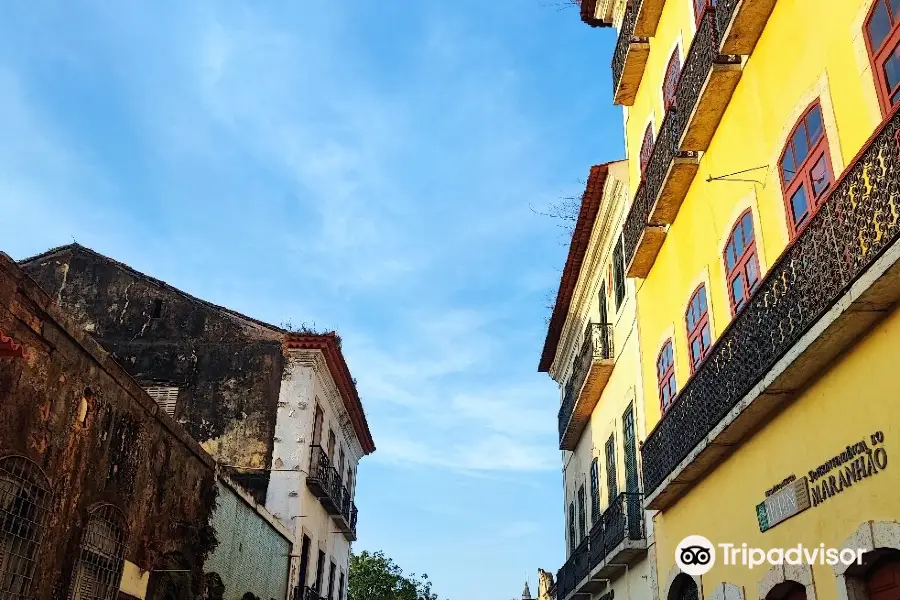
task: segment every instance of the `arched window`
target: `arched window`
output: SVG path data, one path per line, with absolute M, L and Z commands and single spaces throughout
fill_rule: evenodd
M 708 8 L 716 6 L 716 0 L 693 0 L 694 2 L 695 15 L 696 23 L 699 25 L 705 13 Z
M 866 43 L 876 82 L 877 90 L 883 114 L 887 115 L 892 109 L 900 103 L 900 2 L 896 0 L 875 0 L 864 26 Z
M 87 524 L 82 535 L 79 558 L 74 570 L 70 600 L 112 600 L 117 597 L 124 562 L 125 542 L 127 537 L 124 514 L 113 505 L 104 504 L 90 509 Z
M 819 208 L 834 180 L 830 162 L 827 138 L 824 131 L 822 112 L 820 103 L 816 100 L 807 110 L 799 120 L 790 136 L 779 162 L 783 192 L 788 214 L 788 219 L 792 237 L 796 237 Z
M 663 89 L 664 106 L 667 111 L 674 103 L 676 96 L 678 82 L 680 77 L 681 65 L 678 47 L 676 47 L 670 59 L 665 73 Z
M 701 284 L 691 297 L 686 315 L 686 319 L 691 369 L 692 374 L 709 352 L 711 345 L 711 338 L 709 322 L 708 305 L 705 285 Z
M 653 127 L 652 122 L 648 124 L 644 134 L 640 152 L 640 164 L 641 174 L 643 174 L 649 162 L 652 153 L 654 142 Z
M 0 459 L 0 598 L 21 599 L 30 598 L 29 590 L 35 575 L 37 551 L 40 543 L 50 495 L 49 481 L 38 465 L 22 456 L 6 456 Z
M 675 577 L 670 589 L 669 596 L 669 600 L 699 600 L 699 590 L 697 585 L 693 578 L 686 574 L 681 573 Z
M 657 365 L 658 386 L 662 413 L 665 413 L 671 405 L 677 393 L 677 386 L 674 368 L 674 355 L 671 337 L 663 346 L 658 356 Z
M 748 300 L 750 296 L 759 284 L 760 278 L 752 216 L 749 208 L 737 221 L 730 235 L 724 251 L 724 257 L 732 314 L 736 314 Z

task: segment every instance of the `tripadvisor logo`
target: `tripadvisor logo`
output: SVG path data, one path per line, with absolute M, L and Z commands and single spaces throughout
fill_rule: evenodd
M 751 569 L 765 564 L 776 565 L 785 565 L 816 564 L 834 566 L 841 564 L 846 566 L 861 565 L 866 550 L 857 548 L 826 548 L 824 543 L 816 547 L 805 547 L 801 544 L 790 548 L 771 548 L 767 550 L 760 548 L 751 547 L 746 544 L 718 543 L 722 565 L 741 565 Z M 704 575 L 712 569 L 716 562 L 717 555 L 715 545 L 703 536 L 697 535 L 689 535 L 678 544 L 675 551 L 675 562 L 682 572 L 692 576 Z
M 675 555 L 676 564 L 685 573 L 692 576 L 699 576 L 708 572 L 715 565 L 715 547 L 708 539 L 700 535 L 689 535 L 680 542 L 676 548 Z

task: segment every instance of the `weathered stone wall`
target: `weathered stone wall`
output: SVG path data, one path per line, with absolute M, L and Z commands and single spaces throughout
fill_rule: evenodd
M 53 301 L 4 254 L 0 254 L 0 330 L 27 348 L 28 358 L 0 358 L 0 457 L 18 454 L 37 464 L 47 476 L 50 488 L 43 539 L 37 549 L 35 578 L 29 597 L 62 600 L 67 597 L 89 509 L 108 502 L 124 513 L 127 525 L 124 557 L 144 570 L 159 569 L 176 555 L 191 572 L 188 579 L 194 595 L 201 592 L 203 562 L 215 543 L 210 521 L 216 495 L 213 459 L 159 408 L 102 348 L 53 306 Z M 156 584 L 151 576 L 151 593 Z
M 284 365 L 281 333 L 274 328 L 196 298 L 83 247 L 71 245 L 24 262 L 22 266 L 73 319 L 88 332 L 142 385 L 155 383 L 179 386 L 175 419 L 221 463 L 252 468 L 232 475 L 263 504 L 269 477 L 263 469 L 271 467 L 273 440 L 279 392 Z

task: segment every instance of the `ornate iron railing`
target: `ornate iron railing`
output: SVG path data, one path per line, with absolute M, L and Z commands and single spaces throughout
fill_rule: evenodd
M 642 502 L 643 494 L 636 492 L 622 492 L 616 498 L 604 512 L 602 520 L 603 526 L 603 537 L 605 554 L 607 555 L 622 543 L 626 538 L 630 540 L 641 540 L 645 538 Z
M 328 488 L 328 493 L 335 505 L 339 509 L 342 503 L 342 496 L 343 484 L 340 475 L 336 469 L 332 466 L 330 476 L 330 484 Z
M 680 140 L 687 126 L 687 121 L 697 104 L 704 85 L 715 64 L 741 64 L 740 56 L 720 55 L 719 50 L 721 42 L 720 29 L 716 23 L 717 8 L 711 7 L 706 9 L 690 47 L 679 81 L 676 93 L 676 101 L 678 108 L 677 124 L 674 126 L 678 136 L 676 143 Z
M 645 486 L 648 491 L 654 491 L 664 480 L 797 341 L 845 292 L 850 285 L 871 266 L 885 248 L 900 238 L 900 112 L 895 110 L 844 173 L 809 224 L 773 265 L 748 303 L 732 321 L 642 447 Z
M 725 33 L 734 16 L 736 8 L 740 4 L 740 0 L 718 0 L 716 5 L 717 21 L 717 27 L 719 32 Z
M 355 503 L 351 503 L 350 518 L 349 523 L 352 534 L 353 539 L 355 540 L 357 536 L 357 524 L 358 510 Z
M 585 537 L 572 553 L 569 558 L 559 570 L 557 573 L 557 582 L 558 600 L 564 600 L 570 593 L 574 591 L 576 586 L 589 572 L 590 567 L 589 562 L 589 538 Z
M 622 77 L 629 48 L 632 42 L 641 41 L 634 36 L 635 27 L 637 20 L 640 0 L 630 0 L 625 12 L 622 25 L 620 29 L 615 50 L 613 55 L 611 67 L 613 74 L 613 90 L 617 90 Z
M 331 488 L 331 478 L 334 471 L 331 466 L 331 462 L 324 448 L 318 445 L 311 445 L 311 457 L 309 478 L 318 482 L 327 493 Z
M 564 388 L 563 401 L 558 412 L 558 424 L 560 440 L 563 437 L 570 421 L 573 411 L 593 361 L 600 360 L 610 360 L 614 358 L 613 337 L 613 326 L 608 323 L 589 323 L 585 330 L 582 345 L 574 363 L 573 370 Z
M 591 571 L 603 561 L 606 556 L 605 547 L 603 541 L 603 526 L 602 515 L 598 515 L 597 519 L 592 522 L 592 526 L 589 537 L 590 541 L 589 552 L 589 564 Z

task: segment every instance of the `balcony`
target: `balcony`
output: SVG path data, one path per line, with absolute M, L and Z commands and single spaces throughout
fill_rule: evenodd
M 357 509 L 351 498 L 349 490 L 345 486 L 341 486 L 340 499 L 341 497 L 340 510 L 338 514 L 333 515 L 333 520 L 340 531 L 344 534 L 348 541 L 357 541 L 356 531 Z
M 332 465 L 327 453 L 321 446 L 313 445 L 311 449 L 311 455 L 310 472 L 306 479 L 307 487 L 318 499 L 329 515 L 340 514 L 340 490 L 342 486 L 340 478 Z
M 751 54 L 763 30 L 774 7 L 776 0 L 719 0 L 717 5 L 719 30 L 723 33 L 721 46 L 721 51 L 728 54 L 747 55 Z
M 682 131 L 679 150 L 689 152 L 706 151 L 718 126 L 742 74 L 742 62 L 740 56 L 719 54 L 719 30 L 716 23 L 717 10 L 713 8 L 707 10 L 699 26 L 685 61 L 676 96 L 679 116 L 685 122 L 677 124 L 676 129 Z
M 579 546 L 558 574 L 559 600 L 567 600 L 567 595 L 571 598 L 588 598 L 604 589 L 614 579 L 625 572 L 625 568 L 632 565 L 646 554 L 647 548 L 642 504 L 643 495 L 637 492 L 631 493 L 620 493 L 594 524 L 588 537 Z M 564 580 L 567 588 L 563 592 Z
M 666 414 L 649 435 L 642 448 L 644 477 L 650 509 L 665 509 L 671 505 L 808 386 L 831 361 L 839 357 L 900 302 L 900 112 L 895 110 L 845 171 L 806 228 L 775 262 L 744 309 L 734 318 Z
M 635 27 L 637 19 L 639 6 L 639 0 L 630 0 L 622 23 L 612 61 L 614 97 L 614 104 L 632 106 L 641 81 L 650 50 L 649 39 L 635 34 Z
M 699 168 L 700 152 L 706 150 L 730 100 L 741 74 L 741 58 L 736 56 L 723 56 L 718 53 L 718 38 L 715 9 L 707 9 L 689 50 L 676 92 L 675 101 L 666 114 L 658 132 L 655 144 L 625 224 L 625 246 L 628 277 L 647 277 L 666 237 L 666 226 L 673 223 Z
M 635 35 L 647 37 L 652 37 L 656 35 L 656 31 L 665 2 L 665 0 L 633 0 L 640 5 L 638 6 L 635 28 Z
M 575 360 L 572 372 L 565 387 L 563 401 L 558 414 L 558 426 L 561 450 L 574 450 L 611 375 L 614 366 L 613 327 L 607 323 L 589 323 L 585 330 L 582 346 Z

